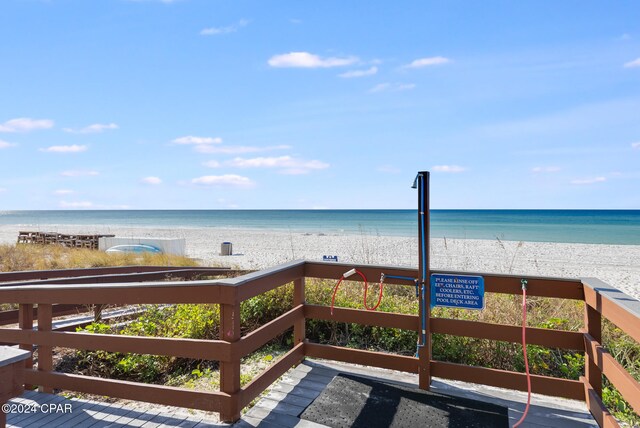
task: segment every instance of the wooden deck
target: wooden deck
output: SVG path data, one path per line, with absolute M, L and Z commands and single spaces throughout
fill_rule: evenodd
M 71 412 L 65 412 L 63 407 L 57 412 L 46 413 L 40 412 L 8 415 L 8 427 L 121 427 L 132 426 L 149 428 L 154 427 L 188 427 L 195 428 L 218 427 L 231 427 L 219 421 L 217 414 L 141 403 L 113 404 L 74 399 L 31 391 L 14 400 L 10 404 L 44 405 L 61 404 L 70 404 Z M 290 427 L 305 428 L 325 427 L 309 421 L 301 420 L 298 416 L 322 391 L 337 373 L 346 373 L 369 377 L 379 380 L 417 387 L 419 376 L 390 370 L 309 359 L 283 376 L 233 427 L 242 428 L 286 428 Z M 575 428 L 598 427 L 588 410 L 584 402 L 550 397 L 534 394 L 531 408 L 523 427 L 562 427 Z M 526 402 L 526 393 L 480 385 L 439 379 L 435 378 L 432 383 L 432 391 L 494 403 L 508 407 L 510 427 L 520 418 Z
M 234 278 L 187 281 L 166 280 L 167 272 L 147 271 L 143 273 L 103 270 L 100 277 L 89 279 L 86 270 L 0 273 L 0 279 L 18 281 L 0 285 L 0 301 L 17 304 L 19 309 L 0 313 L 0 325 L 18 322 L 17 328 L 0 328 L 0 342 L 18 344 L 24 350 L 38 349 L 37 366 L 28 360 L 24 371 L 26 384 L 37 385 L 44 391 L 65 390 L 176 406 L 212 412 L 223 421 L 231 423 L 241 419 L 243 408 L 260 398 L 260 404 L 247 413 L 239 426 L 291 426 L 310 425 L 296 418 L 330 381 L 337 371 L 358 372 L 353 367 L 309 361 L 293 371 L 288 371 L 306 358 L 357 364 L 368 367 L 363 373 L 394 380 L 393 369 L 407 373 L 400 381 L 426 389 L 430 384 L 435 391 L 465 395 L 506 405 L 511 409 L 512 423 L 523 410 L 524 394 L 516 392 L 527 387 L 524 373 L 432 360 L 428 338 L 434 333 L 516 343 L 521 341 L 523 327 L 429 316 L 426 286 L 419 291 L 418 315 L 369 311 L 362 309 L 334 308 L 305 302 L 306 278 L 338 279 L 353 265 L 299 260 Z M 636 341 L 640 343 L 640 302 L 596 279 L 566 279 L 471 273 L 465 275 L 484 276 L 486 293 L 520 294 L 523 279 L 528 281 L 527 295 L 574 300 L 585 304 L 584 324 L 579 331 L 572 331 L 526 327 L 527 342 L 532 345 L 580 352 L 585 358 L 585 370 L 579 381 L 533 374 L 531 385 L 535 393 L 577 400 L 585 404 L 600 427 L 620 426 L 602 402 L 602 378 L 606 377 L 634 409 L 640 409 L 640 385 L 601 344 L 603 319 L 609 320 Z M 151 337 L 54 331 L 54 318 L 80 305 L 101 305 L 178 304 L 220 304 L 219 337 L 215 339 L 190 339 L 170 337 Z M 53 368 L 53 348 L 159 355 L 220 362 L 220 389 L 208 391 L 99 378 L 94 376 L 58 373 Z M 424 345 L 416 357 L 318 343 L 306 337 L 306 320 L 325 320 L 421 332 L 421 319 L 428 321 L 429 329 L 419 342 Z M 86 406 L 102 406 L 98 416 L 88 415 L 90 422 L 124 427 L 139 417 L 151 426 L 157 424 L 144 418 L 150 412 L 166 426 L 185 424 L 218 424 L 217 420 L 205 415 L 198 421 L 186 414 L 156 406 L 140 409 L 137 402 L 128 403 L 113 415 L 108 414 L 115 406 L 99 403 L 78 402 L 79 412 Z M 241 303 L 256 296 L 293 282 L 293 303 L 291 309 L 249 332 L 241 327 Z M 584 410 L 584 405 L 558 399 L 539 398 L 535 402 L 528 426 L 588 426 L 594 423 Z M 292 327 L 294 341 L 290 350 L 249 382 L 241 386 L 241 360 Z M 370 279 L 384 274 L 391 278 L 387 283 L 406 286 L 390 276 L 418 277 L 417 269 L 365 265 L 355 267 Z M 284 380 L 271 392 L 264 391 L 284 375 Z M 30 415 L 10 416 L 11 422 L 19 423 Z M 63 414 L 44 414 L 40 418 L 69 417 Z M 151 275 L 153 282 L 141 282 L 139 275 Z M 187 276 L 201 268 L 180 269 Z M 61 425 L 54 419 L 42 419 L 49 425 Z M 39 278 L 55 278 L 34 282 L 28 282 Z
M 258 427 L 263 428 L 319 428 L 325 426 L 299 419 L 298 415 L 313 401 L 333 378 L 337 373 L 347 373 L 418 388 L 418 375 L 382 369 L 316 360 L 306 360 L 305 362 L 286 374 L 254 407 L 250 409 L 236 425 L 240 428 Z M 521 427 L 582 428 L 598 426 L 586 407 L 584 402 L 534 394 L 528 416 Z M 434 378 L 432 382 L 432 391 L 501 405 L 509 408 L 509 426 L 513 425 L 521 416 L 526 404 L 527 394 L 522 392 L 480 385 Z

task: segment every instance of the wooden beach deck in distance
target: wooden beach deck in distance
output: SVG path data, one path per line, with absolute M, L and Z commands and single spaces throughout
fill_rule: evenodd
M 99 245 L 99 239 L 105 237 L 116 237 L 112 234 L 63 234 L 55 232 L 42 232 L 20 231 L 19 230 L 17 242 L 19 244 L 30 244 L 49 245 L 56 244 L 71 248 L 77 248 L 98 249 Z

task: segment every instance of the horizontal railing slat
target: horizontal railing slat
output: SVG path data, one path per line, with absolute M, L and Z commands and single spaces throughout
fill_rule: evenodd
M 296 261 L 262 271 L 254 272 L 234 279 L 237 302 L 241 302 L 286 284 L 292 282 L 296 279 L 301 278 L 304 274 L 304 261 Z
M 42 270 L 34 271 L 0 272 L 0 282 L 17 281 L 36 280 L 54 278 L 69 278 L 81 276 L 138 273 L 146 272 L 180 270 L 188 269 L 190 267 L 178 266 L 122 266 L 118 267 L 84 268 L 74 269 Z M 194 268 L 202 271 L 207 270 L 231 270 L 228 268 L 216 268 L 198 267 Z
M 482 276 L 484 280 L 486 292 L 521 294 L 521 279 L 528 279 L 527 296 L 535 296 L 580 300 L 584 299 L 583 287 L 581 281 L 576 279 L 552 278 L 528 276 L 519 276 L 508 274 L 499 274 L 460 272 L 433 270 L 431 274 L 452 274 Z M 378 266 L 365 266 L 349 264 L 328 262 L 307 262 L 305 266 L 305 276 L 319 278 L 338 279 L 347 271 L 354 267 L 361 271 L 371 282 L 377 281 L 381 274 L 405 276 L 418 278 L 418 269 Z M 413 286 L 412 282 L 391 279 L 385 281 L 392 284 L 399 284 Z M 348 280 L 363 281 L 359 276 L 353 276 Z
M 53 317 L 80 313 L 83 312 L 88 312 L 92 309 L 87 306 L 89 305 L 71 304 L 58 304 L 53 306 Z M 16 310 L 9 310 L 0 312 L 0 325 L 17 324 L 18 320 L 19 310 L 15 309 Z M 37 306 L 34 310 L 34 317 L 38 316 L 37 315 Z
M 474 321 L 440 318 L 431 318 L 431 332 L 436 333 L 485 339 L 521 343 L 522 339 L 522 327 Z M 559 330 L 526 327 L 526 333 L 527 343 L 553 348 L 584 351 L 584 342 L 583 333 Z
M 594 362 L 601 371 L 609 380 L 637 413 L 640 413 L 640 383 L 633 378 L 612 355 L 588 334 L 584 333 L 584 338 L 586 350 L 590 360 Z
M 35 286 L 25 286 L 0 288 L 0 301 L 7 302 L 17 302 L 25 304 L 50 303 L 87 304 L 153 304 L 186 303 L 194 304 L 203 303 L 231 303 L 234 299 L 232 287 L 221 286 L 211 281 L 195 281 L 193 282 L 142 283 L 59 285 L 49 285 L 45 287 Z
M 29 369 L 25 371 L 25 381 L 29 384 L 46 386 L 66 390 L 132 400 L 141 401 L 158 404 L 190 408 L 208 411 L 219 412 L 231 395 L 219 392 L 204 392 L 167 386 L 144 384 L 126 381 L 96 378 L 86 376 L 63 373 L 46 372 Z
M 275 381 L 292 367 L 300 362 L 305 357 L 304 343 L 299 343 L 276 362 L 246 385 L 241 389 L 240 398 L 241 407 L 247 406 L 252 400 L 258 396 Z
M 584 300 L 584 295 L 582 285 L 580 281 L 576 280 L 553 278 L 545 278 L 526 276 L 507 275 L 472 273 L 461 273 L 459 274 L 484 276 L 485 292 L 489 292 L 520 295 L 522 291 L 521 279 L 527 279 L 527 296 L 549 297 L 554 298 L 578 300 Z M 449 272 L 438 272 L 434 271 L 431 273 L 451 273 Z
M 307 342 L 305 345 L 305 352 L 307 356 L 364 365 L 368 366 L 384 368 L 412 373 L 418 373 L 418 359 L 413 357 L 377 352 L 349 348 L 330 345 L 326 345 Z
M 382 273 L 388 275 L 405 276 L 413 278 L 418 278 L 418 269 L 384 266 L 358 265 L 330 262 L 313 262 L 307 261 L 304 268 L 304 276 L 312 278 L 331 279 L 337 280 L 347 271 L 355 267 L 360 271 L 372 282 L 377 281 Z M 412 282 L 390 278 L 386 278 L 384 283 L 412 286 L 416 285 Z M 348 280 L 362 281 L 361 277 L 354 275 Z
M 197 268 L 184 268 L 179 269 L 151 271 L 135 273 L 128 273 L 106 274 L 86 276 L 79 276 L 68 278 L 61 278 L 14 282 L 4 284 L 0 284 L 0 287 L 17 286 L 36 285 L 40 286 L 54 284 L 64 285 L 79 284 L 98 284 L 121 283 L 135 282 L 156 281 L 174 278 L 191 279 L 200 276 L 207 275 L 211 276 L 224 275 L 226 276 L 238 272 L 227 269 Z
M 419 330 L 419 317 L 414 315 L 380 312 L 382 311 L 372 311 L 344 308 L 334 308 L 334 313 L 332 316 L 330 307 L 318 305 L 305 305 L 305 317 L 311 319 L 315 319 L 340 322 L 355 323 L 366 325 L 417 331 Z
M 84 350 L 101 350 L 109 352 L 131 353 L 170 356 L 195 359 L 229 361 L 231 360 L 231 344 L 225 341 L 178 338 L 153 337 L 114 335 L 87 333 L 63 332 L 50 332 L 30 330 L 10 329 L 2 328 L 0 332 L 0 342 L 7 342 L 19 344 L 33 344 L 43 346 L 59 347 Z
M 522 373 L 503 370 L 437 361 L 431 361 L 431 372 L 433 376 L 448 379 L 474 383 L 516 390 L 527 391 L 527 384 L 526 375 Z M 579 381 L 536 375 L 531 375 L 532 392 L 548 395 L 585 401 L 584 385 Z
M 304 305 L 299 305 L 275 319 L 267 323 L 243 337 L 237 342 L 232 342 L 232 359 L 238 359 L 243 357 L 258 349 L 274 338 L 293 326 L 296 320 L 304 318 Z
M 585 377 L 580 377 L 580 381 L 584 384 L 586 404 L 589 411 L 600 428 L 620 428 L 619 424 L 606 407 L 596 392 L 591 386 Z

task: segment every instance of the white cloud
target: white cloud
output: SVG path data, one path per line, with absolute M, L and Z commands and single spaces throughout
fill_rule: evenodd
M 4 149 L 15 146 L 17 145 L 15 143 L 11 143 L 1 140 L 0 141 L 0 149 Z
M 635 149 L 640 150 L 640 141 L 632 143 L 631 144 L 632 149 Z
M 140 180 L 144 183 L 152 185 L 158 185 L 162 183 L 162 180 L 158 177 L 153 176 L 149 176 L 142 179 Z
M 6 192 L 8 190 L 5 188 L 1 188 L 0 186 L 0 193 Z
M 280 157 L 261 157 L 248 159 L 240 158 L 235 158 L 227 163 L 231 166 L 244 168 L 245 167 L 274 167 L 283 166 L 292 160 L 290 156 L 282 156 Z
M 412 69 L 438 65 L 442 65 L 450 62 L 449 58 L 439 56 L 435 57 L 429 57 L 425 58 L 417 59 L 406 65 L 402 68 L 410 68 Z
M 380 83 L 369 90 L 370 93 L 376 93 L 388 91 L 401 91 L 415 89 L 416 85 L 411 83 L 405 84 L 407 83 Z
M 236 32 L 241 28 L 247 26 L 250 21 L 243 19 L 236 23 L 228 26 L 222 27 L 212 27 L 201 30 L 200 34 L 206 36 L 227 34 L 231 33 Z
M 33 130 L 44 129 L 48 129 L 54 127 L 54 121 L 47 119 L 16 118 L 7 121 L 0 125 L 0 132 L 14 133 L 15 132 L 28 132 Z
M 252 146 L 216 146 L 202 145 L 198 145 L 194 147 L 197 152 L 209 154 L 243 154 L 250 153 L 263 152 L 277 150 L 284 150 L 292 148 L 287 145 L 282 145 L 262 147 Z
M 305 174 L 313 170 L 327 169 L 330 165 L 318 160 L 308 160 L 300 159 L 289 156 L 281 156 L 279 157 L 262 157 L 246 159 L 239 157 L 227 162 L 229 166 L 241 168 L 277 168 L 281 170 L 280 172 L 284 174 L 294 175 Z
M 206 162 L 205 163 L 204 161 L 203 166 L 210 168 L 217 168 L 221 166 L 220 162 L 219 162 L 215 160 L 211 160 Z
M 577 179 L 571 180 L 571 184 L 582 185 L 588 185 L 606 181 L 606 178 L 602 176 L 598 176 L 598 177 L 583 179 Z
M 292 18 L 288 21 L 291 23 L 297 25 L 301 24 L 304 22 L 300 19 L 294 18 Z
M 42 148 L 38 150 L 44 152 L 57 153 L 77 153 L 86 151 L 89 148 L 85 145 L 68 145 L 64 146 L 51 146 L 47 148 Z
M 561 168 L 556 166 L 539 166 L 531 169 L 531 172 L 536 173 L 552 173 L 557 172 L 561 170 Z
M 246 187 L 252 187 L 255 183 L 247 177 L 231 174 L 224 174 L 226 175 L 214 176 L 204 176 L 197 178 L 192 179 L 190 183 L 209 186 L 215 186 Z
M 286 54 L 274 55 L 268 60 L 268 64 L 272 67 L 283 68 L 326 68 L 346 66 L 357 62 L 358 58 L 353 56 L 340 58 L 338 57 L 331 57 L 325 58 L 306 52 L 291 52 Z
M 369 76 L 374 75 L 378 72 L 378 68 L 376 66 L 372 66 L 372 67 L 366 70 L 355 70 L 344 72 L 346 73 L 339 74 L 339 77 L 344 78 L 353 78 Z
M 640 58 L 638 58 L 634 60 L 626 63 L 624 65 L 625 68 L 633 68 L 640 67 Z
M 53 192 L 54 195 L 56 195 L 60 196 L 74 194 L 75 192 L 75 191 L 68 189 L 58 189 Z
M 435 172 L 456 173 L 460 173 L 466 171 L 467 168 L 457 165 L 436 165 L 431 168 Z
M 86 209 L 94 207 L 93 203 L 89 201 L 70 202 L 64 201 L 60 201 L 59 205 L 61 208 L 78 209 Z
M 64 133 L 65 132 L 77 134 L 84 134 L 101 133 L 107 130 L 112 130 L 120 128 L 116 123 L 105 124 L 101 124 L 97 123 L 96 124 L 92 124 L 85 127 L 76 129 L 72 128 L 63 128 Z
M 100 174 L 96 171 L 92 170 L 66 170 L 68 171 L 64 171 L 59 175 L 66 177 L 75 177 L 92 176 L 96 176 Z
M 223 142 L 222 138 L 218 137 L 207 137 L 189 136 L 180 137 L 172 140 L 173 143 L 183 145 L 198 145 L 219 144 Z

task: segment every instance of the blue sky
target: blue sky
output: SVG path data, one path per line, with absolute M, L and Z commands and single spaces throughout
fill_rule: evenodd
M 432 208 L 640 208 L 640 4 L 636 1 L 605 2 L 587 1 L 446 1 L 357 2 L 172 0 L 2 0 L 0 6 L 0 209 L 34 209 L 415 208 L 417 199 L 410 185 L 417 170 L 432 170 Z

